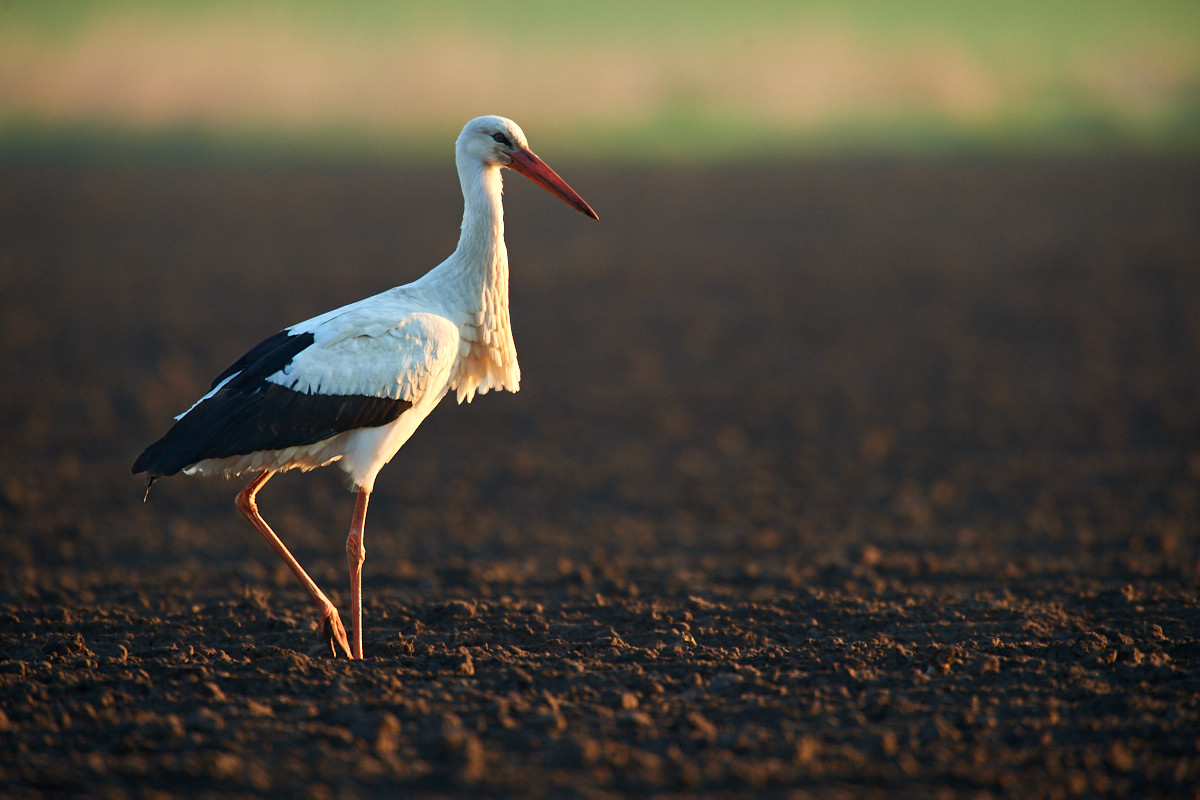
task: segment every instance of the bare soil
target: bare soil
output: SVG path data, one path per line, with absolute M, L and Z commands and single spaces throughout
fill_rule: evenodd
M 848 162 L 769 169 L 559 169 L 602 216 L 594 224 L 512 175 L 507 196 L 514 324 L 524 372 L 523 391 L 441 406 L 380 477 L 367 523 L 365 660 L 353 663 L 322 656 L 309 599 L 231 503 L 240 483 L 179 477 L 159 482 L 145 504 L 131 462 L 235 357 L 282 326 L 419 276 L 453 249 L 461 207 L 454 173 L 311 167 L 5 166 L 0 173 L 0 797 L 675 797 L 1197 797 L 1200 778 L 1200 166 L 1192 162 Z M 344 542 L 353 502 L 334 469 L 277 477 L 259 499 L 264 514 L 336 602 L 346 604 Z

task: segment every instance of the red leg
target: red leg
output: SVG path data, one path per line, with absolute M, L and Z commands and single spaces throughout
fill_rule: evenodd
M 353 657 L 362 659 L 362 605 L 361 582 L 362 567 L 365 560 L 364 529 L 365 519 L 370 494 L 369 490 L 359 489 L 351 529 L 346 541 L 346 551 L 351 583 L 352 623 L 352 637 Z
M 323 632 L 334 656 L 343 655 L 353 659 L 342 622 L 335 607 L 304 570 L 259 514 L 255 500 L 256 494 L 273 475 L 273 471 L 265 471 L 253 479 L 237 496 L 237 506 L 297 577 L 321 609 Z

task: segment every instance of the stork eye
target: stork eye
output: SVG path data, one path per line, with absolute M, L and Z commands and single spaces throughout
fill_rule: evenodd
M 495 141 L 511 148 L 512 142 L 502 133 L 499 132 L 492 135 L 492 137 Z

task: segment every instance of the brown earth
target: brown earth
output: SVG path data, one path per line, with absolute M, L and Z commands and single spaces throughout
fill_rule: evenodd
M 130 463 L 236 356 L 284 325 L 416 277 L 453 249 L 461 207 L 448 156 L 445 170 L 419 174 L 361 168 L 5 166 L 0 181 L 0 795 L 7 797 L 606 797 L 610 796 L 931 797 L 1200 797 L 1200 608 L 1197 604 L 1200 502 L 1200 165 L 1158 162 L 847 162 L 776 169 L 560 170 L 602 216 L 594 224 L 513 176 L 508 197 L 513 313 L 524 373 L 523 390 L 440 407 L 380 477 L 367 526 L 365 661 L 322 658 L 308 598 L 232 505 L 239 483 L 178 477 L 160 482 L 145 505 Z M 338 604 L 346 603 L 343 545 L 353 502 L 334 470 L 277 477 L 260 498 L 264 513 Z

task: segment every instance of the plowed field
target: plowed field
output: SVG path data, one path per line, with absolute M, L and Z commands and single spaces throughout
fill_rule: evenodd
M 650 797 L 1196 797 L 1200 771 L 1200 605 L 1200 170 L 1194 163 L 989 161 L 985 162 L 848 162 L 769 169 L 559 169 L 602 217 L 592 223 L 511 174 L 507 203 L 514 328 L 523 370 L 522 391 L 442 404 L 380 476 L 367 524 L 365 659 L 355 664 L 322 656 L 308 597 L 232 505 L 240 483 L 180 476 L 159 482 L 145 504 L 130 465 L 231 361 L 280 327 L 419 276 L 453 250 L 461 207 L 453 173 L 314 167 L 3 167 L 0 193 L 0 797 Z M 353 504 L 335 469 L 277 477 L 259 498 L 264 515 L 340 607 L 348 601 L 343 544 Z

